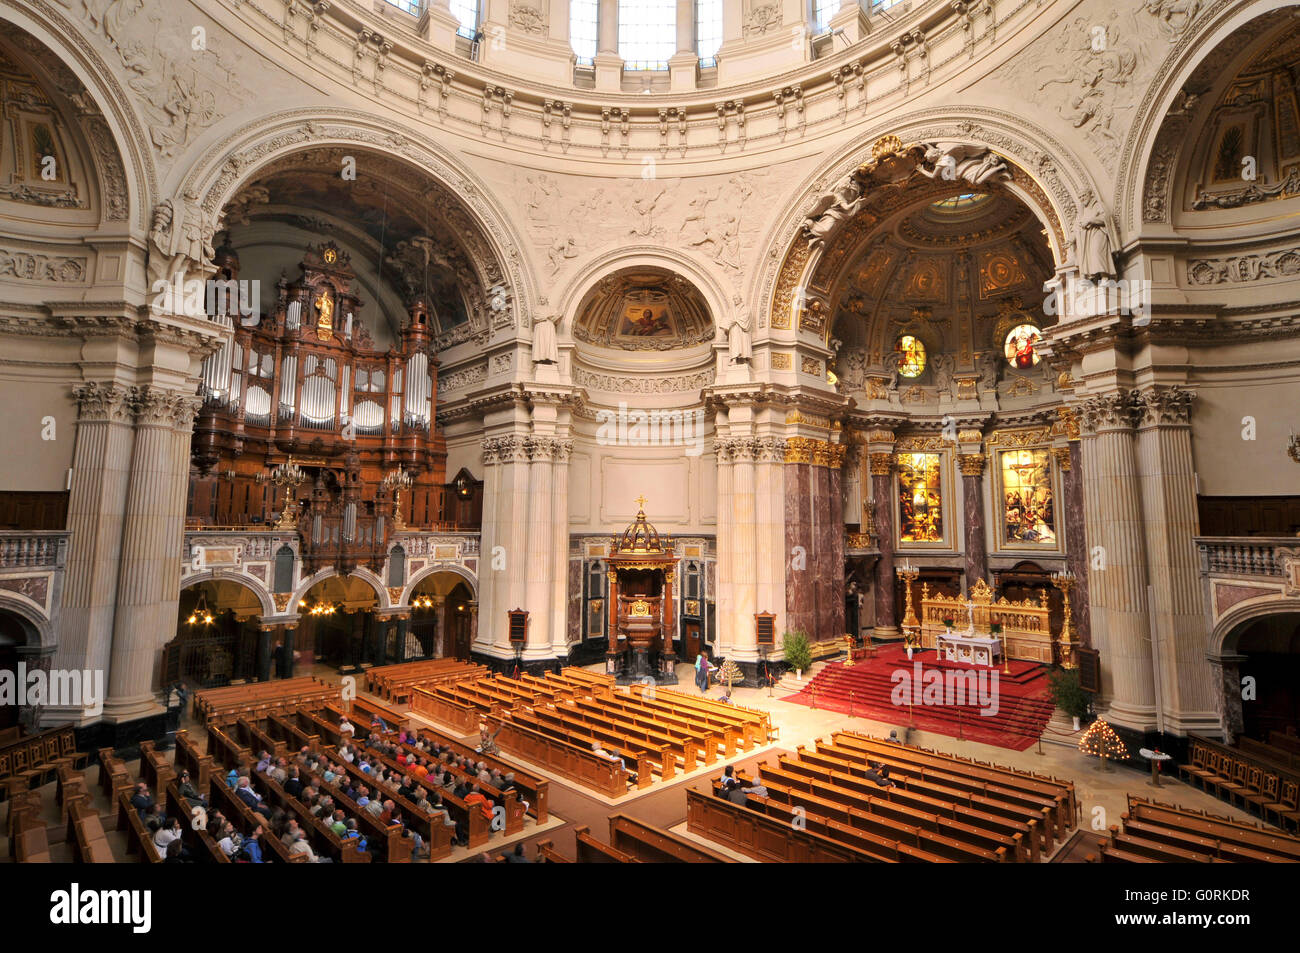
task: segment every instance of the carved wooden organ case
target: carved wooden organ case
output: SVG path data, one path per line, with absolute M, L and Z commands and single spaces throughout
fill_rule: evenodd
M 441 528 L 451 493 L 445 483 L 445 441 L 436 424 L 437 376 L 429 311 L 423 299 L 411 304 L 398 344 L 386 351 L 376 350 L 363 320 L 348 255 L 331 243 L 307 249 L 297 281 L 280 278 L 275 309 L 254 321 L 219 306 L 213 318 L 233 325 L 233 340 L 204 361 L 202 391 L 205 403 L 196 424 L 192 448 L 191 523 L 238 525 L 278 522 L 281 528 L 298 527 L 307 572 L 333 565 L 343 574 L 362 563 L 380 571 L 394 531 Z M 217 252 L 218 281 L 238 283 L 239 260 L 233 249 L 224 247 Z

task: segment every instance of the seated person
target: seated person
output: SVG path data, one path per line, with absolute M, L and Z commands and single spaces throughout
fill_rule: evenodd
M 891 787 L 895 786 L 895 782 L 890 779 L 888 766 L 881 764 L 879 765 L 874 762 L 868 761 L 868 770 L 865 775 L 866 778 L 873 781 L 881 787 Z
M 626 774 L 629 780 L 634 783 L 638 780 L 636 772 L 628 770 L 624 758 L 610 752 L 605 751 L 599 741 L 593 741 L 592 746 L 593 753 L 600 757 L 615 763 L 619 764 Z

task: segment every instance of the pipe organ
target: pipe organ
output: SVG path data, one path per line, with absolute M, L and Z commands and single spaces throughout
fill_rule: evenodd
M 196 423 L 192 449 L 190 524 L 243 525 L 274 522 L 299 529 L 307 571 L 335 565 L 345 573 L 361 562 L 380 569 L 394 531 L 445 528 L 449 522 L 465 522 L 466 479 L 447 485 L 445 441 L 436 424 L 437 372 L 430 312 L 422 298 L 412 303 L 397 343 L 386 351 L 375 348 L 363 318 L 348 255 L 330 242 L 306 250 L 298 280 L 280 279 L 275 307 L 255 319 L 240 315 L 232 302 L 217 300 L 212 319 L 232 328 L 232 339 L 204 361 L 202 376 L 203 408 Z M 225 245 L 217 251 L 218 286 L 238 287 L 239 260 L 234 250 Z M 268 479 L 271 469 L 283 465 L 300 469 L 299 483 Z

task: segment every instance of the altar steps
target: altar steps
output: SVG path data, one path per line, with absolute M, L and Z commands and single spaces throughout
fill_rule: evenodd
M 914 680 L 919 662 L 921 672 L 984 671 L 987 689 L 992 689 L 992 669 L 965 666 L 936 659 L 933 651 L 918 652 L 910 662 L 900 646 L 882 648 L 875 657 L 846 668 L 842 662 L 829 664 L 799 691 L 788 697 L 787 701 L 916 728 L 1023 751 L 1035 742 L 1056 710 L 1047 693 L 1046 668 L 1032 663 L 1012 662 L 1008 676 L 997 666 L 996 714 L 983 715 L 977 699 L 967 699 L 961 704 L 946 704 L 896 705 L 893 696 L 898 682 L 893 674 L 901 670 Z

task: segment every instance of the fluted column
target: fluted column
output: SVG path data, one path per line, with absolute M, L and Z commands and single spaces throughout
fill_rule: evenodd
M 551 655 L 558 658 L 566 656 L 568 649 L 568 607 L 570 595 L 570 580 L 568 494 L 568 468 L 573 446 L 571 441 L 557 439 L 553 467 L 552 512 L 552 537 L 549 554 L 553 567 L 551 602 Z M 577 592 L 581 593 L 581 581 L 579 577 Z
M 90 382 L 73 388 L 78 407 L 67 525 L 70 532 L 58 647 L 54 664 L 55 668 L 108 672 L 126 496 L 130 469 L 132 441 L 130 390 L 113 382 Z M 50 706 L 43 711 L 43 724 L 83 721 L 82 710 Z
M 733 440 L 717 440 L 715 444 L 718 504 L 717 509 L 717 555 L 715 601 L 715 617 L 717 629 L 716 649 L 723 654 L 729 653 L 733 635 L 731 623 L 735 602 L 733 587 L 733 561 L 735 548 L 733 503 L 734 489 Z
M 794 436 L 785 441 L 783 480 L 785 487 L 783 503 L 784 541 L 783 563 L 785 567 L 786 609 L 785 630 L 803 632 L 811 639 L 816 639 L 816 596 L 817 548 L 813 533 L 814 489 L 812 470 L 812 447 L 815 442 L 809 438 Z
M 553 523 L 553 460 L 556 449 L 556 441 L 544 438 L 527 438 L 525 442 L 525 450 L 529 457 L 529 487 L 527 507 L 519 515 L 526 514 L 527 530 L 527 555 L 525 608 L 529 613 L 528 639 L 524 654 L 528 657 L 545 657 L 551 654 L 551 614 L 555 565 L 553 549 L 555 538 Z
M 1133 430 L 1133 402 L 1131 392 L 1124 391 L 1089 398 L 1079 409 L 1084 430 L 1083 447 L 1086 533 L 1096 555 L 1090 576 L 1090 605 L 1094 645 L 1103 655 L 1103 696 L 1110 696 L 1110 722 L 1140 732 L 1155 729 L 1155 690 L 1150 639 L 1144 533 Z
M 739 661 L 753 661 L 757 659 L 757 652 L 754 615 L 757 611 L 756 599 L 757 595 L 755 465 L 758 448 L 757 441 L 749 438 L 736 441 L 734 449 L 733 514 L 733 579 L 732 586 L 734 602 L 732 655 Z
M 1144 387 L 1136 395 L 1137 423 L 1137 453 L 1144 518 L 1147 567 L 1156 624 L 1153 640 L 1160 700 L 1165 732 L 1217 732 L 1220 724 L 1210 670 L 1204 655 L 1204 620 L 1199 559 L 1194 539 L 1199 530 L 1195 472 L 1191 443 L 1190 412 L 1196 395 L 1176 385 Z
M 483 507 L 480 530 L 479 583 L 478 601 L 483 610 L 472 630 L 472 651 L 484 652 L 491 646 L 491 621 L 498 592 L 506 585 L 508 571 L 496 569 L 495 549 L 499 544 L 499 510 L 502 504 L 500 453 L 502 441 L 498 438 L 484 439 L 482 449 L 484 469 Z M 478 623 L 482 619 L 481 632 Z
M 873 513 L 880 555 L 875 568 L 875 615 L 874 638 L 896 638 L 898 634 L 895 600 L 894 545 L 894 516 L 893 475 L 895 460 L 893 452 L 871 452 L 869 459 L 873 496 Z
M 957 459 L 963 482 L 963 503 L 966 583 L 968 587 L 973 586 L 978 580 L 987 579 L 988 567 L 986 529 L 983 498 L 983 478 L 985 466 L 985 459 L 982 453 L 961 453 Z
M 179 589 L 179 556 L 183 539 L 184 494 L 189 472 L 188 460 L 178 460 L 178 429 L 189 429 L 200 405 L 196 397 L 151 387 L 136 388 L 132 402 L 136 415 L 136 429 L 127 494 L 107 697 L 104 710 L 104 720 L 121 722 L 159 711 L 152 691 L 158 652 L 174 633 L 176 621 L 175 600 L 172 595 Z M 171 618 L 164 618 L 164 609 L 171 606 Z
M 756 558 L 757 580 L 756 598 L 757 612 L 771 612 L 777 615 L 777 624 L 779 632 L 785 610 L 785 565 L 788 555 L 784 543 L 784 458 L 786 443 L 785 439 L 768 437 L 759 439 L 755 485 L 756 511 Z

